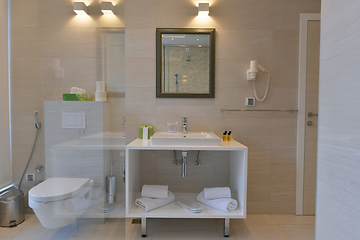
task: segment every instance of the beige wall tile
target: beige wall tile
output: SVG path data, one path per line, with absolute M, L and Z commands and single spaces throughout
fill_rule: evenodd
M 297 116 L 292 114 L 288 115 L 288 113 L 283 113 L 285 114 L 284 116 L 282 112 L 277 114 L 279 115 L 273 117 L 272 120 L 272 147 L 292 147 L 296 146 L 297 137 L 296 127 L 297 129 Z
M 197 15 L 197 8 L 195 4 L 190 1 L 178 1 L 156 0 L 156 27 L 161 28 L 180 28 L 188 26 L 191 22 Z
M 75 27 L 77 28 L 40 28 L 39 32 L 40 54 L 42 57 L 65 58 L 76 58 L 81 57 L 86 58 L 93 57 L 97 57 L 97 49 L 98 45 L 97 40 L 97 32 L 95 27 L 89 28 Z
M 241 58 L 241 59 L 216 58 L 215 73 L 215 87 L 216 98 L 218 98 L 218 94 L 219 88 L 243 88 L 247 90 L 248 85 L 248 81 L 246 79 L 246 72 L 249 67 L 249 61 L 251 60 Z
M 211 6 L 209 15 L 213 18 L 217 28 L 240 29 L 257 29 L 271 29 L 273 26 L 273 0 L 269 1 L 259 0 L 255 2 L 251 1 L 222 0 L 214 2 Z
M 39 58 L 37 57 L 12 57 L 11 60 L 11 66 L 12 64 L 11 73 L 11 88 L 24 87 L 38 86 L 40 83 L 40 72 L 39 68 L 40 68 Z
M 18 14 L 10 14 L 11 21 L 11 25 L 14 27 L 38 27 L 39 25 L 39 0 L 31 1 L 32 2 L 28 1 L 15 0 L 11 1 L 11 10 L 12 12 L 16 12 Z
M 156 105 L 155 92 L 155 88 L 126 88 L 126 93 L 127 91 L 126 98 L 126 111 L 127 115 L 132 116 L 156 116 Z
M 280 88 L 282 87 L 276 88 L 274 87 L 269 94 L 272 96 L 272 100 L 271 105 L 272 105 L 272 109 L 283 109 L 294 110 L 298 109 L 298 89 L 296 88 Z M 294 113 L 283 113 L 286 114 L 290 114 L 296 116 L 296 112 L 292 112 Z
M 41 100 L 42 94 L 37 86 L 32 86 L 30 87 L 18 87 L 11 89 L 11 114 L 20 115 L 33 116 L 34 112 L 37 111 L 41 112 L 42 108 L 43 108 L 43 104 Z
M 272 78 L 271 85 L 276 88 L 297 88 L 298 84 L 298 69 L 299 35 L 299 30 L 274 30 L 274 38 L 273 55 L 274 53 L 273 65 Z
M 20 28 L 12 28 L 10 29 L 11 33 L 11 56 L 14 57 L 39 57 L 40 45 L 39 28 L 33 27 L 22 27 Z
M 249 203 L 252 202 L 262 202 L 262 203 L 266 202 L 270 202 L 271 185 L 270 180 L 270 174 L 250 174 L 252 175 L 248 175 L 248 194 L 247 198 Z M 260 212 L 250 212 L 253 213 L 262 213 Z
M 29 159 L 35 137 L 35 132 L 31 143 L 25 144 L 20 144 L 13 142 L 12 147 L 17 150 L 12 152 L 12 170 L 13 176 L 12 174 L 13 183 L 18 186 L 22 175 L 26 167 L 27 163 Z M 44 165 L 43 156 L 43 140 L 42 136 L 39 136 L 37 143 L 35 147 L 33 155 L 28 168 L 30 172 L 34 173 L 33 169 L 39 164 Z M 34 183 L 27 183 L 24 175 L 24 181 L 23 179 L 21 190 L 27 190 L 34 186 Z M 36 174 L 36 180 L 41 180 L 42 174 Z
M 163 99 L 160 98 L 156 99 L 157 109 L 157 116 L 170 116 L 189 117 L 194 116 L 196 117 L 213 116 L 214 110 L 214 99 L 199 99 L 195 98 L 181 99 Z M 189 126 L 191 126 L 190 124 L 189 122 Z
M 157 12 L 156 0 L 135 0 L 133 1 L 127 1 L 125 4 L 126 24 L 126 28 L 152 28 L 152 29 L 156 27 L 156 10 Z
M 128 87 L 145 87 L 153 89 L 156 84 L 156 59 L 154 58 L 130 58 L 130 57 L 126 59 L 126 80 L 127 78 L 126 85 Z
M 270 66 L 272 58 L 273 50 L 273 30 L 244 30 L 224 29 L 220 28 L 216 29 L 217 33 L 216 46 L 216 58 L 235 59 L 244 58 L 249 60 L 256 60 L 260 61 L 262 66 L 271 70 Z M 244 79 L 246 76 L 246 72 L 243 73 Z M 249 66 L 249 63 L 246 65 Z
M 254 200 L 250 201 L 247 201 L 247 213 L 250 214 L 266 214 L 270 213 L 270 202 L 271 201 L 267 200 L 263 202 Z
M 126 57 L 129 58 L 154 58 L 155 56 L 155 47 L 156 31 L 154 28 L 150 29 L 127 28 L 126 31 Z

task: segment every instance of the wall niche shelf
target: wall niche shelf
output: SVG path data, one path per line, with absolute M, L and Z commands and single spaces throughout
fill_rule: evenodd
M 247 168 L 248 148 L 242 144 L 234 140 L 227 142 L 221 141 L 221 146 L 163 146 L 159 145 L 151 147 L 150 140 L 137 139 L 126 146 L 126 218 L 141 218 L 142 232 L 142 236 L 146 237 L 146 218 L 211 218 L 224 219 L 224 236 L 229 236 L 229 231 L 230 219 L 242 219 L 246 218 Z M 140 175 L 139 171 L 140 155 L 140 150 L 193 150 L 216 151 L 230 151 L 230 174 L 229 178 L 232 197 L 238 201 L 238 208 L 234 211 L 230 213 L 226 213 L 203 205 L 203 211 L 200 213 L 191 213 L 179 207 L 176 203 L 176 199 L 185 199 L 195 201 L 198 193 L 180 192 L 174 192 L 175 197 L 175 201 L 163 207 L 150 211 L 146 213 L 138 209 L 134 201 L 141 196 Z

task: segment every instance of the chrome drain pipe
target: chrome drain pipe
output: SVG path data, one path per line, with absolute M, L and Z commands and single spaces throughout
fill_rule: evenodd
M 187 161 L 188 151 L 182 151 L 182 168 L 181 175 L 182 177 L 186 177 L 187 175 Z

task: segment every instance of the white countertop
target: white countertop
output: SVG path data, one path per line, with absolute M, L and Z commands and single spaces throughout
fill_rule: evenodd
M 210 150 L 208 151 L 217 150 L 221 151 L 230 150 L 247 150 L 246 146 L 240 143 L 235 140 L 227 141 L 222 141 L 221 139 L 221 143 L 220 146 L 196 146 L 192 145 L 186 146 L 180 146 L 172 145 L 174 146 L 151 145 L 150 140 L 145 140 L 137 138 L 126 146 L 126 149 L 135 149 L 162 150 Z

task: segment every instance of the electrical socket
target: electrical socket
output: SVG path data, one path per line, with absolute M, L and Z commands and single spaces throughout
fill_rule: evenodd
M 249 97 L 251 98 L 246 98 L 246 103 L 245 101 L 246 106 L 255 106 L 255 98 Z
M 35 182 L 35 174 L 33 173 L 29 173 L 31 174 L 26 174 L 26 181 L 29 182 Z

